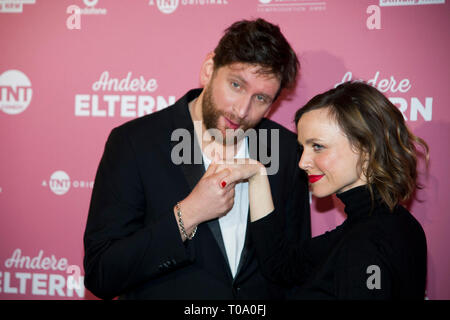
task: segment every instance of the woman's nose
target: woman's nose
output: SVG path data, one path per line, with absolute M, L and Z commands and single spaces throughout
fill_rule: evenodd
M 310 158 L 305 150 L 302 153 L 300 160 L 298 164 L 299 168 L 306 171 L 311 168 L 312 164 L 311 158 Z

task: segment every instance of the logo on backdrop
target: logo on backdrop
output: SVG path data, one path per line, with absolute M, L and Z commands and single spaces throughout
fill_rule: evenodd
M 326 11 L 326 1 L 295 0 L 282 0 L 284 1 L 276 0 L 258 0 L 257 9 L 258 12 L 287 12 L 285 13 L 294 12 L 311 12 Z
M 347 81 L 353 80 L 354 81 L 365 81 L 370 85 L 371 85 L 387 96 L 390 101 L 400 109 L 406 121 L 417 121 L 421 119 L 425 121 L 432 121 L 432 111 L 433 97 L 420 97 L 410 96 L 409 91 L 413 88 L 411 81 L 407 78 L 394 77 L 393 75 L 388 76 L 380 74 L 380 71 L 376 71 L 372 78 L 370 80 L 358 79 L 353 79 L 353 75 L 351 71 L 347 71 L 344 75 L 341 81 L 335 84 L 334 88 Z
M 97 8 L 96 5 L 98 4 L 99 0 L 83 0 L 83 2 L 85 6 L 84 8 L 80 8 L 80 13 L 86 15 L 106 15 L 107 13 L 107 9 L 105 8 Z
M 129 71 L 126 76 L 121 78 L 111 77 L 108 71 L 104 71 L 96 81 L 91 86 L 91 93 L 75 94 L 75 117 L 113 117 L 117 116 L 124 117 L 138 117 L 155 112 L 175 103 L 175 96 L 171 95 L 166 98 L 159 95 L 149 95 L 149 93 L 154 93 L 158 88 L 157 80 L 153 78 L 145 78 L 143 75 L 135 76 Z
M 28 77 L 22 72 L 18 70 L 9 70 L 0 75 L 0 110 L 7 114 L 14 115 L 19 114 L 26 110 L 31 102 L 32 96 L 32 90 L 31 83 Z
M 169 14 L 173 13 L 177 8 L 179 3 L 179 1 L 177 0 L 156 0 L 156 3 L 158 8 L 162 13 Z
M 75 297 L 75 293 L 80 298 L 84 298 L 85 294 L 85 288 L 83 282 L 85 276 L 81 276 L 81 268 L 76 265 L 68 265 L 68 258 L 57 258 L 54 254 L 48 255 L 44 255 L 44 250 L 40 250 L 38 254 L 34 257 L 23 255 L 21 249 L 17 248 L 13 252 L 10 258 L 6 259 L 3 265 L 7 271 L 0 271 L 0 292 L 5 294 L 16 295 L 25 295 L 29 294 L 39 296 Z
M 380 7 L 404 6 L 418 5 L 437 4 L 445 4 L 445 0 L 379 0 L 379 6 L 375 5 L 369 5 L 367 8 L 366 13 L 371 15 L 366 19 L 366 25 L 369 30 L 381 30 L 381 11 Z M 259 0 L 262 1 L 264 0 Z
M 66 20 L 66 27 L 70 30 L 77 29 L 81 29 L 81 15 L 107 15 L 107 8 L 99 8 L 95 7 L 99 0 L 83 0 L 85 7 L 81 8 L 74 4 L 68 6 L 65 13 L 70 14 Z
M 170 14 L 174 12 L 180 6 L 178 5 L 185 6 L 203 6 L 201 7 L 207 6 L 228 5 L 228 0 L 149 0 L 148 5 L 152 6 L 156 6 L 159 10 L 161 12 L 165 14 Z
M 49 186 L 52 192 L 56 194 L 57 195 L 62 195 L 68 192 L 70 188 L 70 178 L 66 172 L 62 171 L 55 171 L 51 176 L 49 180 Z
M 372 30 L 380 30 L 381 28 L 381 11 L 379 7 L 375 5 L 369 5 L 366 10 L 366 14 L 370 14 L 366 21 L 366 25 L 367 29 Z
M 75 180 L 72 182 L 69 176 L 66 172 L 61 170 L 57 170 L 51 174 L 49 180 L 42 180 L 42 187 L 49 187 L 50 191 L 57 195 L 63 195 L 67 193 L 72 186 L 74 189 L 92 189 L 94 182 L 92 181 L 79 180 Z
M 445 0 L 380 0 L 379 3 L 380 6 L 404 6 L 419 5 L 440 4 L 445 4 Z
M 22 13 L 23 11 L 23 4 L 35 4 L 36 0 L 0 0 L 0 13 Z

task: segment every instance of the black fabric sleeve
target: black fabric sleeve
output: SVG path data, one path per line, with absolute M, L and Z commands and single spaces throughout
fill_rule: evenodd
M 362 238 L 357 241 L 351 241 L 342 249 L 342 253 L 336 266 L 335 281 L 336 295 L 338 299 L 349 300 L 387 300 L 394 298 L 394 281 L 393 276 L 395 272 L 391 265 L 387 252 L 390 245 L 383 245 L 383 239 L 370 239 Z
M 92 293 L 101 298 L 108 299 L 113 298 L 123 293 L 128 289 L 150 279 L 179 265 L 193 260 L 193 249 L 182 242 L 173 212 L 167 212 L 155 214 L 148 211 L 150 207 L 144 193 L 144 189 L 136 159 L 135 153 L 125 131 L 116 128 L 110 134 L 96 175 L 84 237 L 85 255 L 84 259 L 85 277 L 85 285 Z
M 284 222 L 284 231 L 286 236 L 286 240 L 292 244 L 300 245 L 311 239 L 311 221 L 310 214 L 309 191 L 306 173 L 298 168 L 298 163 L 301 155 L 297 152 L 293 157 L 295 160 L 292 172 L 290 176 L 291 179 L 290 184 L 291 188 L 288 190 L 289 196 L 286 205 L 286 219 Z
M 314 249 L 314 241 L 307 239 L 295 243 L 287 239 L 283 226 L 280 212 L 274 211 L 263 218 L 251 223 L 250 227 L 258 261 L 264 275 L 273 281 L 289 287 L 302 285 L 312 272 L 315 264 Z M 321 242 L 329 244 L 334 241 L 327 234 L 322 236 Z
M 285 286 L 290 287 L 303 281 L 308 264 L 303 262 L 307 259 L 304 250 L 311 238 L 309 195 L 308 186 L 306 182 L 306 178 L 297 166 L 298 160 L 289 175 L 291 180 L 290 183 L 289 194 L 285 208 L 286 212 L 279 212 L 277 208 L 271 213 L 265 217 L 251 223 L 250 229 L 259 264 L 264 275 L 273 281 Z M 292 162 L 296 159 L 295 155 L 292 155 Z

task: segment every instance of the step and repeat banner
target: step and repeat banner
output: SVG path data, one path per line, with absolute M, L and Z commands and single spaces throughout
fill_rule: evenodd
M 168 107 L 188 90 L 199 86 L 199 74 L 202 61 L 215 47 L 225 28 L 237 20 L 261 17 L 278 25 L 297 53 L 301 64 L 301 76 L 292 95 L 274 106 L 268 117 L 295 131 L 293 120 L 294 112 L 315 95 L 348 80 L 365 80 L 380 90 L 400 109 L 412 131 L 430 145 L 430 162 L 428 172 L 422 160 L 419 179 L 425 186 L 407 206 L 422 225 L 427 235 L 428 255 L 427 299 L 450 299 L 450 260 L 448 246 L 450 242 L 449 181 L 450 101 L 449 97 L 450 69 L 449 56 L 450 4 L 444 0 L 132 0 L 0 0 L 0 299 L 96 299 L 83 285 L 83 236 L 95 174 L 109 131 L 127 121 Z M 334 197 L 319 200 L 311 198 L 313 236 L 332 229 L 345 219 L 342 204 Z

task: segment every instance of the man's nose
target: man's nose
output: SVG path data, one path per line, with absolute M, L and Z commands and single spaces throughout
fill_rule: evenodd
M 246 118 L 250 111 L 251 105 L 251 97 L 244 96 L 236 103 L 235 107 L 235 111 L 239 117 L 241 119 L 242 119 Z

